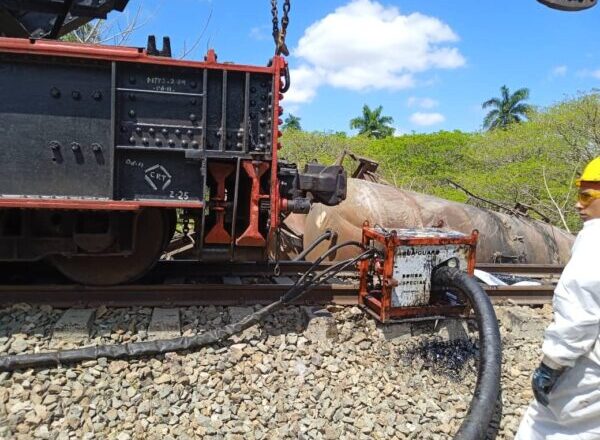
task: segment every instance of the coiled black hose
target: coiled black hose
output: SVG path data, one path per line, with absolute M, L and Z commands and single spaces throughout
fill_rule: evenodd
M 480 346 L 480 356 L 477 381 L 474 394 L 466 417 L 454 438 L 456 440 L 485 440 L 488 428 L 493 417 L 500 391 L 501 367 L 502 358 L 501 353 L 501 338 L 495 313 L 489 297 L 474 279 L 458 269 L 444 266 L 439 268 L 434 272 L 432 282 L 436 289 L 445 290 L 457 290 L 465 295 L 469 300 L 474 311 L 478 327 Z
M 12 355 L 0 357 L 0 372 L 28 368 L 36 368 L 69 364 L 97 359 L 103 357 L 109 359 L 126 359 L 194 349 L 219 342 L 239 333 L 263 320 L 269 315 L 282 307 L 299 299 L 319 285 L 324 283 L 340 272 L 353 265 L 361 259 L 369 257 L 375 251 L 369 250 L 364 251 L 356 257 L 338 263 L 319 274 L 314 273 L 316 269 L 325 258 L 342 247 L 353 246 L 362 248 L 362 244 L 354 241 L 348 241 L 334 246 L 321 255 L 290 289 L 278 300 L 245 317 L 238 322 L 197 335 L 181 337 L 170 339 L 140 342 L 117 345 L 102 345 L 70 350 L 18 355 Z

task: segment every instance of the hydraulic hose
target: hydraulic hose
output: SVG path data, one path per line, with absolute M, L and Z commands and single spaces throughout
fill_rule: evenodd
M 475 313 L 475 317 L 477 322 L 480 345 L 480 356 L 477 381 L 474 394 L 466 417 L 454 438 L 456 440 L 480 440 L 485 439 L 488 428 L 493 417 L 500 391 L 501 367 L 502 358 L 501 353 L 501 338 L 496 315 L 490 300 L 488 296 L 475 280 L 457 268 L 445 266 L 439 268 L 434 272 L 432 282 L 436 289 L 449 290 L 457 290 L 462 293 L 468 298 Z
M 219 342 L 239 333 L 263 320 L 272 313 L 286 305 L 298 300 L 319 285 L 324 283 L 340 272 L 346 269 L 362 259 L 370 256 L 374 251 L 366 250 L 356 257 L 338 263 L 315 276 L 315 270 L 324 259 L 333 252 L 343 247 L 352 246 L 363 247 L 359 242 L 348 241 L 335 246 L 329 249 L 316 260 L 308 271 L 304 273 L 294 285 L 278 300 L 245 317 L 239 321 L 201 334 L 170 339 L 139 342 L 117 345 L 102 345 L 69 350 L 29 354 L 4 356 L 0 357 L 0 372 L 28 368 L 36 368 L 63 365 L 93 360 L 103 357 L 109 359 L 127 359 L 145 356 L 150 356 L 172 352 L 196 349 L 201 347 Z
M 337 234 L 333 231 L 331 229 L 327 229 L 325 232 L 318 237 L 305 249 L 298 255 L 292 261 L 304 261 L 307 255 L 311 252 L 321 243 L 326 240 L 335 240 Z

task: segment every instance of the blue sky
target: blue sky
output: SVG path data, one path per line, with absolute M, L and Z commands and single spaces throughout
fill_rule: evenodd
M 505 84 L 512 90 L 527 86 L 531 91 L 531 103 L 543 107 L 600 85 L 600 7 L 577 13 L 564 13 L 545 8 L 534 0 L 292 0 L 291 22 L 288 31 L 288 44 L 293 54 L 288 58 L 292 71 L 292 88 L 284 102 L 285 109 L 300 117 L 303 128 L 309 130 L 349 132 L 349 120 L 360 114 L 364 103 L 372 107 L 383 105 L 385 115 L 392 116 L 398 133 L 425 132 L 456 129 L 474 131 L 480 129 L 484 113 L 480 103 L 499 94 L 499 87 Z M 220 61 L 265 65 L 274 50 L 271 34 L 270 0 L 131 0 L 127 15 L 132 16 L 141 6 L 141 28 L 135 31 L 127 44 L 144 47 L 147 34 L 170 35 L 176 55 L 181 54 L 184 42 L 188 48 L 198 39 L 197 50 L 188 55 L 188 59 L 200 59 L 209 46 L 216 49 Z

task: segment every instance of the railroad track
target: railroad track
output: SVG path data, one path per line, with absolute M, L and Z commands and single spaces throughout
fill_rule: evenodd
M 89 307 L 104 305 L 114 307 L 147 306 L 232 305 L 265 304 L 274 301 L 290 288 L 299 273 L 307 269 L 311 263 L 301 262 L 286 262 L 277 266 L 270 264 L 239 264 L 229 265 L 201 264 L 190 262 L 163 262 L 140 284 L 109 287 L 90 287 L 58 282 L 50 283 L 0 284 L 0 304 L 4 305 L 17 303 L 46 304 L 56 307 L 70 307 L 74 306 Z M 554 286 L 549 284 L 538 286 L 484 286 L 492 300 L 497 303 L 508 302 L 525 305 L 537 305 L 551 303 Z M 330 283 L 317 288 L 302 300 L 302 304 L 327 304 L 352 305 L 357 303 L 357 286 L 350 273 L 335 279 Z M 554 276 L 559 275 L 563 267 L 544 265 L 493 265 L 485 264 L 478 268 L 491 272 L 522 275 L 527 274 Z
M 562 273 L 564 266 L 551 264 L 509 264 L 479 263 L 477 269 L 492 273 L 510 274 L 511 275 L 535 278 L 544 278 L 558 276 Z

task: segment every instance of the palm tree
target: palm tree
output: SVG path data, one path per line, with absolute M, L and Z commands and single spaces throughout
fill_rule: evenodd
M 293 115 L 294 114 L 289 114 L 287 118 L 286 118 L 282 127 L 283 130 L 291 130 L 302 131 L 301 124 L 300 125 L 301 118 Z
M 363 107 L 363 113 L 361 117 L 354 118 L 350 122 L 350 129 L 359 129 L 359 134 L 380 139 L 385 137 L 392 136 L 395 130 L 395 129 L 388 124 L 393 124 L 393 118 L 388 116 L 381 116 L 382 110 L 382 106 L 377 107 L 375 110 L 371 110 L 366 103 Z
M 483 126 L 486 129 L 504 128 L 513 123 L 520 123 L 527 119 L 528 113 L 532 110 L 531 106 L 522 101 L 529 100 L 529 88 L 522 88 L 517 90 L 511 94 L 507 86 L 503 85 L 501 88 L 501 98 L 492 98 L 482 104 L 482 109 L 490 107 L 494 108 L 484 117 Z

